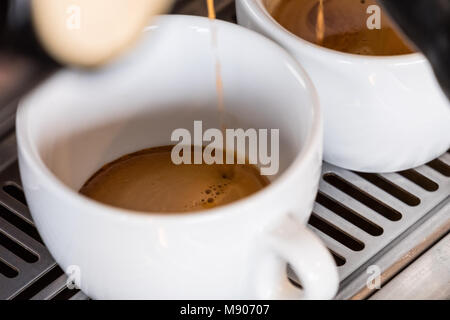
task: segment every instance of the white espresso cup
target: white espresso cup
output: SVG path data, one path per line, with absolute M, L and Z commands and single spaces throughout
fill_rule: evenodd
M 420 53 L 392 56 L 376 56 L 360 55 L 341 52 L 322 47 L 307 41 L 289 32 L 274 19 L 267 8 L 272 8 L 278 0 L 236 0 L 237 18 L 239 24 L 264 34 L 286 48 L 301 64 L 310 76 L 318 92 L 324 119 L 324 160 L 331 163 L 348 169 L 367 172 L 389 172 L 403 170 L 421 165 L 445 153 L 450 147 L 450 104 L 433 75 L 432 69 L 425 57 Z
M 335 295 L 338 285 L 337 269 L 331 255 L 319 239 L 305 226 L 310 215 L 317 189 L 321 168 L 322 134 L 321 115 L 314 87 L 300 66 L 279 46 L 254 32 L 229 23 L 188 16 L 162 16 L 147 28 L 142 41 L 132 53 L 104 69 L 94 73 L 72 70 L 60 71 L 21 102 L 17 115 L 17 135 L 21 177 L 32 216 L 45 243 L 58 264 L 65 270 L 77 271 L 71 277 L 88 296 L 97 299 L 200 299 L 260 299 L 264 298 L 295 299 L 329 299 Z M 175 128 L 192 128 L 194 120 L 203 120 L 203 128 L 219 128 L 217 106 L 215 63 L 215 52 L 221 62 L 225 108 L 225 123 L 228 128 L 250 128 L 279 129 L 280 156 L 278 175 L 270 176 L 271 184 L 259 192 L 230 204 L 203 211 L 178 214 L 146 213 L 127 210 L 105 205 L 80 195 L 78 191 L 85 181 L 103 165 L 123 155 L 146 148 L 171 144 L 171 134 Z M 292 267 L 302 284 L 302 290 L 292 285 L 286 275 L 286 264 Z M 211 26 L 217 28 L 217 49 L 211 46 Z

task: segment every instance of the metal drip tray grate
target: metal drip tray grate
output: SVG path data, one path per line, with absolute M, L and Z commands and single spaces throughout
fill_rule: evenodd
M 359 174 L 335 167 L 325 163 L 319 192 L 309 225 L 324 241 L 333 254 L 337 263 L 341 281 L 341 291 L 338 298 L 349 298 L 361 292 L 365 287 L 367 276 L 365 271 L 368 265 L 377 264 L 382 272 L 386 272 L 399 263 L 399 257 L 424 244 L 424 239 L 429 238 L 430 245 L 445 235 L 450 228 L 450 153 L 446 153 L 437 160 L 424 166 L 403 172 L 388 174 Z M 87 299 L 84 293 L 66 288 L 66 277 L 63 272 L 56 264 L 43 244 L 32 222 L 21 187 L 16 158 L 15 136 L 12 134 L 0 143 L 0 260 L 0 299 Z M 401 242 L 419 228 L 426 226 L 426 222 L 432 223 L 432 228 L 420 231 L 420 236 L 403 246 Z M 387 258 L 392 251 L 396 254 L 385 261 L 379 258 Z
M 368 267 L 374 265 L 379 268 L 383 285 L 387 283 L 448 233 L 450 228 L 450 152 L 417 169 L 389 174 L 362 174 L 349 171 L 324 163 L 319 191 L 309 225 L 324 241 L 332 253 L 338 266 L 341 284 L 337 299 L 358 299 L 369 298 L 375 293 L 366 287 Z M 22 189 L 17 164 L 17 153 L 12 121 L 2 123 L 0 118 L 0 299 L 88 299 L 83 293 L 66 287 L 66 276 L 56 264 L 43 244 L 30 216 Z M 186 14 L 205 14 L 204 0 L 181 0 L 176 3 L 174 12 Z M 235 22 L 234 5 L 232 0 L 217 1 L 218 18 Z M 296 276 L 288 269 L 288 276 L 295 282 Z
M 376 265 L 384 276 L 385 282 L 424 250 L 427 242 L 429 246 L 444 236 L 450 229 L 450 154 L 446 153 L 438 159 L 418 168 L 396 173 L 384 174 L 366 174 L 356 173 L 327 164 L 323 165 L 323 173 L 315 206 L 309 223 L 311 228 L 321 237 L 332 252 L 338 265 L 342 288 L 352 284 L 340 293 L 339 297 L 348 298 L 365 289 L 368 276 L 366 270 L 369 265 Z M 388 251 L 392 257 L 385 261 L 380 261 L 381 256 L 388 257 Z M 427 220 L 434 228 L 425 230 Z M 416 230 L 415 239 L 406 237 Z M 409 256 L 409 260 L 399 261 L 405 256 Z M 357 276 L 361 277 L 360 282 L 354 280 Z

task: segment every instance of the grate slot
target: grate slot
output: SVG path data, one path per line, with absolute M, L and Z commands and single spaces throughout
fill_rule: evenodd
M 18 273 L 18 270 L 0 258 L 0 274 L 1 274 L 8 278 L 13 278 L 17 277 Z
M 35 254 L 16 242 L 0 231 L 0 245 L 2 246 L 26 262 L 30 263 L 34 263 L 39 260 L 39 257 Z
M 363 217 L 353 210 L 345 206 L 322 192 L 319 191 L 316 200 L 321 205 L 330 210 L 336 214 L 359 228 L 364 231 L 373 236 L 378 236 L 383 233 L 383 229 L 376 224 Z
M 81 290 L 75 289 L 70 289 L 67 287 L 63 287 L 65 288 L 52 298 L 50 299 L 53 300 L 68 300 L 71 298 Z
M 416 206 L 420 204 L 420 199 L 414 195 L 377 174 L 366 173 L 360 172 L 353 172 L 367 181 L 371 183 L 390 194 L 404 203 L 410 206 Z
M 332 250 L 329 249 L 329 250 L 333 257 L 337 266 L 339 267 L 343 266 L 346 262 L 346 259 Z
M 436 171 L 447 177 L 450 177 L 450 166 L 438 159 L 436 159 L 428 163 L 427 164 L 427 165 Z
M 60 293 L 67 285 L 67 275 L 63 274 L 55 280 L 48 285 L 42 290 L 32 297 L 31 300 L 50 300 Z
M 0 217 L 2 218 L 20 230 L 28 235 L 35 240 L 43 244 L 43 242 L 36 228 L 32 225 L 11 211 L 6 208 L 0 203 Z
M 364 249 L 364 243 L 356 239 L 334 225 L 323 219 L 313 212 L 309 220 L 309 224 L 311 225 L 320 231 L 324 233 L 353 251 L 360 251 Z
M 368 207 L 372 209 L 384 217 L 392 221 L 396 221 L 400 220 L 402 216 L 401 213 L 387 205 L 379 200 L 374 198 L 368 194 L 352 184 L 348 182 L 339 176 L 333 173 L 327 173 L 323 175 L 323 180 L 345 193 L 356 200 L 362 203 Z
M 26 300 L 30 299 L 41 291 L 61 276 L 63 272 L 61 268 L 56 266 L 35 281 L 24 290 L 11 300 Z
M 331 185 L 327 183 L 322 179 L 319 186 L 319 190 L 329 196 L 332 197 L 351 210 L 358 213 L 366 219 L 383 228 L 383 234 L 386 234 L 386 223 L 391 221 L 384 218 L 384 217 L 375 211 L 369 208 L 365 205 L 338 189 Z M 326 209 L 330 213 L 322 216 L 331 222 L 336 223 L 334 224 L 339 225 L 340 221 L 334 221 L 331 215 L 335 218 L 339 218 L 347 222 L 346 220 L 340 217 L 328 209 L 324 207 L 322 208 Z M 358 228 L 353 228 L 356 230 L 361 231 L 361 234 L 366 235 L 367 233 L 363 231 Z M 350 228 L 352 225 L 349 221 Z M 362 239 L 362 235 L 358 237 Z M 321 204 L 316 203 L 315 205 L 319 205 Z
M 7 182 L 3 187 L 3 191 L 12 197 L 26 206 L 27 206 L 27 204 L 25 196 L 23 190 L 11 182 Z
M 399 172 L 398 173 L 405 178 L 419 186 L 423 189 L 427 191 L 432 192 L 436 191 L 439 189 L 439 185 L 432 180 L 426 177 L 415 170 L 412 169 Z

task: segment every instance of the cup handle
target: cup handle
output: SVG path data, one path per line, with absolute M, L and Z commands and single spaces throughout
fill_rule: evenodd
M 337 292 L 339 284 L 339 279 L 336 266 L 333 258 L 328 250 L 317 236 L 305 226 L 289 215 L 281 225 L 271 231 L 267 238 L 264 261 L 259 266 L 259 278 L 257 282 L 260 297 L 271 299 L 332 299 Z M 299 289 L 288 280 L 286 274 L 286 263 L 289 263 L 301 282 L 303 289 Z

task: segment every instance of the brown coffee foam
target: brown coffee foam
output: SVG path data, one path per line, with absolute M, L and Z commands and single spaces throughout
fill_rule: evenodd
M 171 146 L 162 147 L 146 149 L 135 153 L 124 156 L 104 166 L 91 177 L 80 190 L 80 193 L 100 202 L 114 206 L 127 209 L 146 212 L 183 212 L 203 210 L 227 204 L 248 196 L 263 188 L 269 183 L 267 179 L 260 175 L 258 168 L 249 164 L 224 165 L 216 164 L 187 164 L 175 165 L 171 159 Z
M 370 55 L 390 55 L 405 54 L 414 52 L 395 30 L 392 23 L 385 13 L 381 12 L 381 29 L 369 30 L 366 24 L 369 15 L 366 11 L 369 5 L 377 4 L 375 0 L 367 0 L 363 3 L 353 0 L 323 0 L 324 34 L 323 41 L 318 41 L 317 28 L 317 20 L 320 16 L 319 11 L 320 0 L 279 0 L 266 7 L 275 19 L 279 23 L 288 30 L 306 40 L 334 50 L 350 53 Z M 265 3 L 273 2 L 269 0 Z

